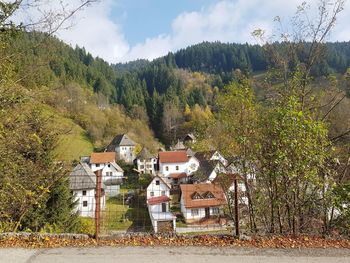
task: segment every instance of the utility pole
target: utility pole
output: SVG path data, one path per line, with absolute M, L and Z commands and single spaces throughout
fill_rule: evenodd
M 100 220 L 101 212 L 100 214 L 101 202 L 101 188 L 102 174 L 102 170 L 97 170 L 95 173 L 96 177 L 95 204 L 96 204 L 95 209 L 95 238 L 98 242 L 99 239 L 100 229 Z
M 235 235 L 238 239 L 240 235 L 239 226 L 239 215 L 238 192 L 238 182 L 237 175 L 234 175 L 234 195 L 235 213 Z

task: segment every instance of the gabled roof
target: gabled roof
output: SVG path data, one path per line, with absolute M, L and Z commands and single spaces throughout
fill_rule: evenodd
M 173 150 L 185 150 L 186 148 L 186 147 L 182 141 L 178 140 L 178 141 L 173 148 Z
M 95 189 L 96 185 L 96 176 L 92 171 L 89 166 L 85 163 L 79 163 L 73 170 L 70 174 L 69 179 L 69 183 L 71 191 L 72 190 L 91 189 Z M 102 182 L 102 188 L 104 188 L 104 184 Z
M 207 183 L 202 183 L 200 184 L 181 184 L 180 186 L 181 190 L 181 194 L 184 201 L 184 206 L 187 208 L 201 208 L 206 207 L 219 206 L 227 204 L 223 189 L 218 185 Z M 192 197 L 195 192 L 202 197 L 209 192 L 215 197 L 213 198 L 209 198 L 193 199 Z
M 148 199 L 147 200 L 147 204 L 152 205 L 158 204 L 170 201 L 170 198 L 167 196 L 160 196 L 156 197 L 152 197 Z
M 157 175 L 153 178 L 153 179 L 150 184 L 156 179 L 158 179 L 168 187 L 168 189 L 171 189 L 171 185 L 167 182 L 161 177 Z
M 192 141 L 196 140 L 196 137 L 192 134 L 194 133 L 189 133 L 184 136 L 184 141 L 187 140 L 192 140 Z
M 188 162 L 189 159 L 187 154 L 186 151 L 167 151 L 165 152 L 159 152 L 159 162 L 162 163 L 179 163 Z
M 117 163 L 113 161 L 113 162 L 110 163 L 116 170 L 120 172 L 124 172 L 124 171 Z
M 216 150 L 211 150 L 213 151 L 207 151 L 199 152 L 195 153 L 195 156 L 200 162 L 204 160 L 210 160 L 216 152 Z
M 148 159 L 155 158 L 155 156 L 154 156 L 149 152 L 147 148 L 143 147 L 139 154 L 137 155 L 137 159 L 145 160 Z
M 111 163 L 116 161 L 116 153 L 114 152 L 104 152 L 102 153 L 93 153 L 91 154 L 90 163 L 93 164 Z
M 185 173 L 171 173 L 173 174 L 169 174 L 169 178 L 170 177 L 174 179 L 179 179 L 187 177 L 187 174 Z
M 125 134 L 119 134 L 121 135 L 117 135 L 107 147 L 106 151 L 111 152 L 116 150 L 114 149 L 118 146 L 134 146 L 137 144 L 132 140 Z

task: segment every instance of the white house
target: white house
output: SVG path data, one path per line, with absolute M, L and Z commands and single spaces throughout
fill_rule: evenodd
M 155 176 L 152 181 L 147 188 L 147 204 L 151 221 L 154 229 L 154 233 L 165 231 L 175 231 L 176 227 L 176 218 L 170 211 L 169 205 L 170 197 L 170 192 L 171 186 L 164 180 L 160 176 Z
M 137 154 L 136 160 L 136 164 L 138 172 L 144 174 L 150 174 L 154 175 L 156 174 L 157 162 L 157 158 L 154 156 L 144 147 L 138 155 Z
M 78 212 L 80 216 L 87 217 L 95 217 L 95 208 L 96 204 L 95 200 L 96 188 L 96 176 L 94 173 L 86 163 L 79 163 L 72 171 L 69 178 L 70 188 L 74 195 L 77 203 L 76 211 Z M 105 202 L 106 200 L 104 190 L 105 186 L 102 182 L 101 187 L 102 189 L 100 205 L 101 203 L 101 210 L 105 208 Z
M 194 223 L 198 222 L 215 217 L 216 218 L 223 214 L 223 207 L 227 204 L 223 189 L 218 185 L 210 183 L 201 183 L 199 184 L 184 184 L 180 185 L 181 191 L 181 197 L 180 201 L 181 211 L 185 219 L 186 223 Z
M 98 170 L 102 170 L 102 180 L 106 186 L 105 192 L 107 196 L 115 196 L 119 194 L 120 190 L 120 185 L 124 177 L 124 172 L 122 168 L 116 163 L 116 152 L 105 152 L 101 153 L 92 153 L 90 159 L 89 164 L 93 173 Z
M 193 173 L 198 170 L 199 164 L 197 158 L 192 156 L 188 156 L 186 151 L 166 151 L 164 152 L 159 152 L 159 159 L 158 157 L 159 165 L 159 173 L 170 181 L 175 184 L 186 181 L 187 177 Z
M 107 147 L 106 151 L 109 152 L 116 152 L 118 160 L 123 160 L 127 163 L 133 163 L 133 162 L 135 158 L 135 149 L 136 143 L 132 140 L 125 134 L 120 134 L 122 135 L 117 135 Z

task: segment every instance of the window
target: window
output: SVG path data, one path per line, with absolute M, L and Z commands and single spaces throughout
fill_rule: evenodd
M 156 185 L 160 185 L 160 181 L 158 180 L 156 180 Z
M 165 191 L 161 191 L 161 195 L 164 196 L 165 196 Z
M 140 169 L 144 169 L 144 165 L 140 165 Z
M 154 196 L 154 192 L 152 192 L 154 191 L 150 192 L 150 196 L 153 197 Z
M 194 192 L 191 196 L 192 200 L 195 200 L 202 199 L 202 197 L 198 192 Z
M 167 165 L 165 168 L 166 171 L 169 171 L 169 167 Z
M 199 214 L 199 210 L 197 209 L 191 209 L 191 215 L 194 216 L 198 216 Z
M 179 170 L 179 166 L 176 166 L 176 170 L 178 171 Z
M 108 165 L 109 169 L 111 166 L 109 163 Z
M 83 190 L 82 193 L 83 196 L 86 196 L 86 192 L 87 194 L 86 190 Z
M 217 215 L 221 212 L 220 211 L 218 207 L 213 207 L 212 209 L 212 213 L 213 215 Z
M 100 164 L 96 164 L 96 167 L 100 167 Z
M 166 203 L 162 203 L 162 212 L 167 212 L 167 204 Z
M 87 207 L 88 206 L 88 202 L 87 201 L 83 201 L 83 207 Z
M 212 194 L 212 193 L 208 191 L 209 192 L 207 192 L 203 195 L 204 199 L 212 199 L 216 197 Z

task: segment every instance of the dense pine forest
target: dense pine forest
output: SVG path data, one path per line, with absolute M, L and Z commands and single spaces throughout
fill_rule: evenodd
M 206 42 L 183 49 L 152 61 L 140 60 L 123 64 L 110 65 L 101 59 L 95 58 L 83 48 L 77 47 L 73 48 L 53 37 L 47 37 L 43 34 L 35 33 L 29 33 L 18 36 L 13 42 L 13 48 L 22 52 L 24 60 L 17 60 L 16 71 L 21 77 L 21 81 L 26 87 L 63 85 L 61 94 L 74 91 L 68 91 L 67 85 L 77 84 L 84 92 L 93 92 L 99 107 L 109 107 L 116 104 L 126 116 L 138 119 L 150 125 L 151 129 L 162 143 L 169 145 L 175 142 L 179 136 L 193 129 L 189 123 L 191 110 L 200 115 L 208 115 L 210 111 L 215 110 L 214 101 L 219 92 L 226 85 L 235 80 L 237 70 L 248 77 L 264 74 L 274 65 L 269 56 L 269 47 L 245 44 L 226 44 L 217 42 L 213 43 Z M 312 68 L 312 75 L 315 80 L 333 75 L 337 76 L 344 75 L 350 64 L 350 42 L 327 43 L 325 47 L 325 58 Z M 103 146 L 108 141 L 101 141 L 102 136 L 91 130 L 87 133 L 93 141 L 98 141 L 97 146 Z M 308 43 L 303 43 L 296 60 L 303 61 Z M 283 49 L 285 44 L 272 43 L 273 49 Z M 86 128 L 88 124 L 81 122 L 77 118 L 78 124 Z M 257 93 L 264 94 L 262 87 Z M 78 103 L 72 102 L 76 107 Z

